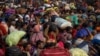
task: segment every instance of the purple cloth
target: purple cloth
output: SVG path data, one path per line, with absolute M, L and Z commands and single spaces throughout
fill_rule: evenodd
M 44 39 L 43 32 L 39 31 L 41 32 L 34 33 L 30 38 L 31 43 L 34 44 L 39 40 L 44 41 Z
M 15 10 L 13 9 L 9 9 L 4 12 L 7 14 L 15 14 Z

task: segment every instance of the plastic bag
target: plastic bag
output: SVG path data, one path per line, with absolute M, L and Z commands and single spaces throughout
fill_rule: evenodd
M 74 48 L 70 50 L 71 55 L 74 56 L 88 56 L 88 54 L 83 50 L 78 48 Z
M 55 22 L 59 28 L 60 27 L 62 29 L 63 29 L 69 26 L 72 27 L 72 23 L 62 18 L 56 18 Z
M 72 9 L 76 9 L 75 4 L 74 3 L 70 3 L 70 8 Z
M 21 31 L 15 31 L 11 33 L 7 36 L 6 41 L 6 43 L 10 46 L 17 45 L 20 40 L 26 33 L 27 32 Z
M 100 44 L 100 34 L 96 34 L 93 38 L 92 42 L 96 44 L 96 43 Z

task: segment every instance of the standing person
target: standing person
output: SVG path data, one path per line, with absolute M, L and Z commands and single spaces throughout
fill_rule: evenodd
M 36 19 L 34 20 L 36 20 L 36 24 L 33 25 L 33 29 L 32 30 L 33 34 L 30 36 L 30 40 L 33 45 L 36 44 L 37 41 L 40 40 L 45 42 L 45 40 L 42 29 L 42 25 L 40 24 L 40 20 L 41 16 L 40 15 L 36 15 Z
M 56 28 L 56 25 L 52 23 L 49 23 L 45 29 L 44 32 L 44 36 L 45 36 L 47 41 L 56 41 L 57 38 L 56 38 L 58 34 L 58 28 Z
M 71 14 L 71 18 L 73 25 L 78 25 L 79 24 L 78 19 L 78 17 L 74 11 L 72 11 Z

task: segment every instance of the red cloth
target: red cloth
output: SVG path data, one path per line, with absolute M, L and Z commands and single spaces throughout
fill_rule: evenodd
M 6 24 L 4 23 L 0 23 L 0 30 L 4 36 L 5 35 L 8 33 L 8 28 Z M 1 34 L 1 33 L 0 32 L 0 34 Z
M 55 36 L 54 38 L 53 34 L 49 34 L 49 38 L 55 40 Z
M 77 30 L 75 29 L 73 29 L 72 34 L 73 37 L 75 37 L 77 33 Z
M 60 48 L 54 47 L 56 48 L 51 48 L 43 50 L 40 54 L 40 56 L 70 56 L 70 54 L 67 50 Z
M 0 56 L 4 56 L 5 54 L 3 50 L 1 48 L 0 50 Z
M 61 41 L 57 43 L 57 45 L 59 48 L 63 48 L 64 50 L 64 43 Z

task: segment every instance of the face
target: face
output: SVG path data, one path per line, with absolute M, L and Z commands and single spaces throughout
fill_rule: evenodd
M 29 46 L 28 44 L 26 49 L 29 51 L 30 51 L 32 47 L 30 43 Z
M 28 25 L 24 25 L 24 27 L 22 28 L 27 29 Z
M 41 43 L 39 46 L 39 48 L 43 48 L 44 47 L 44 43 Z
M 92 27 L 93 25 L 92 21 L 91 23 L 88 24 Z
M 21 22 L 23 22 L 23 19 L 21 18 L 17 19 Z

